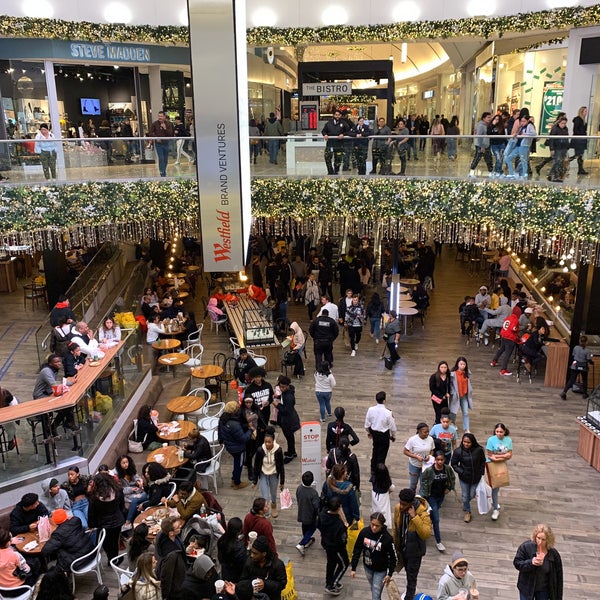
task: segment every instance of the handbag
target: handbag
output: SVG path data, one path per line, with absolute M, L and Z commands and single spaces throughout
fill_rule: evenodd
M 291 508 L 292 504 L 292 500 L 290 492 L 288 488 L 286 488 L 280 492 L 280 499 L 281 509 L 284 510 Z
M 488 476 L 488 481 L 491 488 L 496 488 L 505 487 L 510 485 L 509 474 L 506 461 L 502 461 L 500 462 L 486 462 L 486 469 Z
M 434 394 L 431 395 L 431 400 L 436 403 L 439 404 L 441 404 L 443 400 L 444 399 L 440 398 Z
M 479 482 L 476 489 L 476 497 L 478 510 L 481 515 L 484 515 L 488 513 L 492 506 L 491 491 L 491 487 L 487 483 L 483 477 L 482 477 Z
M 146 440 L 147 434 L 146 434 L 141 442 L 136 441 L 137 435 L 137 418 L 134 421 L 134 426 L 132 431 L 128 437 L 128 449 L 130 453 L 141 453 L 144 451 L 143 444 Z

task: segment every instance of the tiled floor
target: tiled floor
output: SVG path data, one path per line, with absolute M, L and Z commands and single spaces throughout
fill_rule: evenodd
M 354 448 L 362 467 L 362 516 L 367 518 L 371 511 L 368 471 L 370 444 L 363 430 L 364 415 L 378 390 L 386 390 L 398 425 L 397 442 L 393 444 L 387 461 L 396 487 L 393 500 L 397 500 L 397 491 L 408 484 L 407 459 L 402 453 L 403 444 L 419 421 L 433 421 L 427 382 L 441 358 L 453 364 L 457 356 L 466 355 L 472 372 L 475 404 L 471 417 L 471 429 L 483 444 L 499 420 L 509 426 L 514 445 L 514 457 L 510 463 L 511 486 L 500 491 L 501 514 L 498 522 L 474 513 L 473 522 L 464 524 L 459 495 L 449 494 L 441 512 L 441 531 L 447 551 L 441 555 L 430 538 L 419 578 L 418 591 L 435 596 L 438 580 L 455 549 L 462 549 L 468 558 L 482 599 L 511 600 L 519 596 L 516 589 L 517 571 L 511 566 L 516 547 L 530 535 L 534 523 L 545 522 L 553 527 L 564 565 L 565 597 L 597 600 L 599 587 L 600 531 L 596 499 L 600 485 L 600 475 L 577 455 L 578 434 L 576 417 L 586 411 L 582 396 L 570 393 L 567 403 L 559 398 L 557 389 L 544 388 L 542 375 L 529 382 L 516 383 L 515 377 L 502 378 L 490 365 L 491 347 L 467 345 L 458 330 L 457 308 L 466 293 L 474 293 L 480 284 L 454 257 L 454 252 L 447 248 L 436 264 L 436 284 L 424 330 L 418 323 L 400 343 L 401 360 L 392 373 L 384 369 L 380 356 L 382 348 L 365 331 L 356 358 L 352 358 L 340 338 L 335 344 L 335 374 L 338 384 L 334 393 L 333 406 L 344 405 L 348 420 L 357 431 L 362 441 Z M 2 360 L 12 353 L 13 362 L 1 382 L 14 392 L 27 398 L 35 365 L 29 340 L 16 347 L 19 337 L 43 315 L 23 312 L 20 293 L 2 297 L 4 310 L 0 313 L 0 332 L 6 331 L 1 349 Z M 275 537 L 282 558 L 292 558 L 297 589 L 301 600 L 327 597 L 323 591 L 325 555 L 317 542 L 302 559 L 294 548 L 300 537 L 294 505 L 290 511 L 282 511 L 274 523 Z M 231 462 L 227 454 L 222 467 L 223 482 L 218 494 L 227 518 L 246 515 L 256 491 L 249 487 L 236 492 L 229 487 Z M 313 420 L 319 415 L 314 394 L 312 345 L 309 340 L 306 378 L 295 382 L 298 411 L 302 420 Z M 210 333 L 208 325 L 203 333 L 204 363 L 211 363 L 213 353 L 228 350 L 227 335 Z M 361 567 L 352 583 L 347 575 L 341 598 L 369 598 L 369 590 Z M 286 466 L 286 483 L 293 494 L 299 481 L 301 463 L 297 460 Z M 79 598 L 90 597 L 96 583 L 93 575 L 81 579 L 77 590 Z M 306 330 L 308 323 L 304 306 L 290 306 L 289 312 Z M 115 576 L 104 570 L 112 599 L 116 597 Z M 404 573 L 394 576 L 403 592 Z M 269 381 L 274 382 L 278 373 L 270 372 Z M 160 376 L 172 381 L 170 374 Z

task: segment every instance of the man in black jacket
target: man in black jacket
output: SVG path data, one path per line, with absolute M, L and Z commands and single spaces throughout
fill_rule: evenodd
M 270 600 L 281 600 L 281 592 L 285 589 L 287 582 L 286 568 L 282 561 L 275 556 L 269 547 L 269 543 L 266 537 L 261 535 L 254 541 L 250 551 L 250 555 L 244 566 L 239 584 L 240 591 L 247 589 L 249 585 L 253 588 L 254 593 L 259 592 L 267 595 Z
M 343 120 L 340 110 L 334 109 L 333 118 L 326 123 L 322 130 L 322 134 L 326 142 L 326 146 L 324 154 L 325 163 L 329 175 L 338 174 L 344 155 L 344 136 L 351 132 L 347 122 Z
M 314 341 L 314 345 L 315 365 L 317 370 L 319 369 L 323 358 L 331 365 L 333 365 L 333 343 L 339 334 L 339 328 L 335 320 L 330 317 L 328 309 L 323 309 L 320 316 L 316 317 L 310 325 L 309 332 Z
M 34 493 L 26 493 L 10 513 L 10 530 L 13 535 L 37 530 L 38 521 L 41 516 L 50 516 L 50 513 L 44 504 L 39 501 L 39 496 Z
M 44 546 L 41 552 L 42 556 L 48 559 L 55 556 L 58 567 L 68 573 L 71 571 L 71 565 L 73 561 L 87 554 L 93 550 L 94 546 L 89 535 L 85 534 L 81 521 L 78 517 L 71 516 L 63 509 L 56 509 L 52 514 L 52 520 L 57 526 L 50 538 Z

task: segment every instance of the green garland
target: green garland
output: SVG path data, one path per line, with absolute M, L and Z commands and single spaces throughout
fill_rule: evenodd
M 369 220 L 410 217 L 428 222 L 441 221 L 466 225 L 486 225 L 518 232 L 527 231 L 548 236 L 569 236 L 574 239 L 595 242 L 600 238 L 600 190 L 588 190 L 565 187 L 465 181 L 373 178 L 311 179 L 257 178 L 252 181 L 252 212 L 254 217 L 327 218 L 342 216 Z M 192 180 L 96 182 L 67 185 L 9 187 L 2 185 L 0 203 L 0 234 L 8 235 L 12 232 L 27 232 L 52 227 L 62 228 L 171 219 L 196 218 L 199 211 L 196 181 Z
M 600 21 L 600 3 L 589 7 L 573 7 L 488 18 L 473 18 L 407 22 L 361 26 L 343 26 L 278 28 L 266 27 L 250 28 L 247 33 L 247 43 L 252 46 L 265 46 L 274 45 L 295 46 L 304 44 L 382 42 L 430 39 L 442 39 L 467 36 L 488 39 L 512 32 L 553 31 L 597 25 Z M 125 42 L 173 45 L 189 45 L 188 27 L 184 26 L 125 25 L 67 21 L 55 19 L 16 17 L 2 15 L 0 19 L 0 36 L 5 37 L 76 40 L 95 42 Z
M 329 99 L 334 103 L 335 106 L 340 106 L 352 104 L 371 104 L 376 100 L 376 96 L 365 94 L 358 94 L 354 95 L 343 95 L 333 96 Z

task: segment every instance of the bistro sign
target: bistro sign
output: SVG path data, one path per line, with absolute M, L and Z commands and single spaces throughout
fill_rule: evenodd
M 304 83 L 302 86 L 302 90 L 303 96 L 312 96 L 316 95 L 320 96 L 337 95 L 352 95 L 352 86 L 351 82 L 330 83 L 324 82 L 326 83 Z
M 121 45 L 117 44 L 94 44 L 79 42 L 74 42 L 70 44 L 70 54 L 72 58 L 81 58 L 95 60 L 105 60 L 113 62 L 134 62 L 147 63 L 151 61 L 150 49 L 146 47 Z

